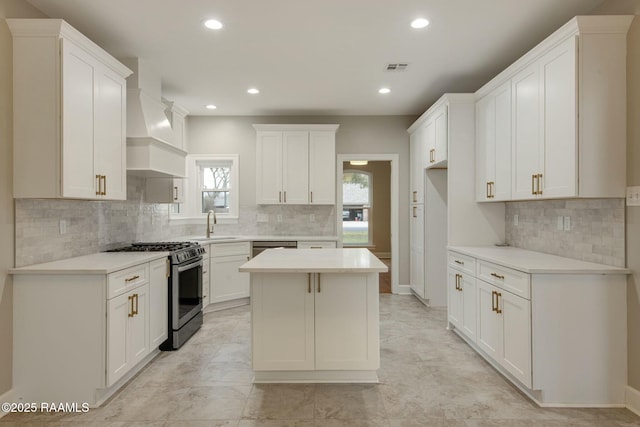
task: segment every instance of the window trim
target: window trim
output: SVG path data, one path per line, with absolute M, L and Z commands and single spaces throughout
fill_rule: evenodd
M 231 155 L 187 155 L 186 160 L 186 182 L 185 201 L 182 205 L 181 214 L 170 214 L 170 220 L 177 222 L 179 224 L 194 224 L 205 223 L 207 214 L 201 212 L 202 208 L 200 181 L 201 176 L 199 163 L 214 162 L 231 162 L 231 179 L 230 184 L 231 202 L 229 206 L 229 213 L 216 213 L 218 223 L 237 224 L 239 219 L 239 201 L 240 197 L 239 174 L 239 155 L 235 154 Z

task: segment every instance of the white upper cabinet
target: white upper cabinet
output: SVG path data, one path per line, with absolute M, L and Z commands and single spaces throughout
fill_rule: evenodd
M 256 204 L 335 204 L 335 135 L 338 125 L 253 125 L 257 132 L 256 167 Z
M 626 179 L 626 35 L 633 16 L 580 16 L 573 19 L 509 67 L 477 92 L 477 166 L 476 199 L 482 201 L 581 197 L 588 198 L 625 197 Z M 499 93 L 507 84 L 511 89 L 511 126 L 506 125 L 509 121 L 504 114 L 497 113 L 507 103 L 499 101 Z M 508 150 L 499 148 L 509 127 L 511 134 L 511 162 L 499 161 L 497 157 Z M 502 185 L 502 178 L 511 171 L 511 196 Z
M 428 167 L 441 167 L 446 166 L 448 157 L 447 151 L 448 149 L 448 122 L 447 105 L 443 105 L 438 108 L 434 114 L 433 121 L 434 135 Z
M 335 166 L 336 162 L 335 145 L 335 131 L 311 131 L 309 134 L 309 204 L 318 204 L 331 205 L 335 204 L 336 179 Z
M 512 182 L 512 193 L 513 199 L 521 199 L 530 198 L 538 194 L 537 182 L 539 178 L 541 152 L 544 148 L 541 144 L 540 111 L 539 71 L 538 64 L 534 63 L 516 75 L 512 80 L 513 114 L 513 146 L 512 157 L 513 161 Z
M 282 202 L 286 204 L 307 204 L 309 200 L 309 184 L 308 180 L 309 170 L 309 133 L 305 131 L 285 131 L 283 134 L 283 167 L 282 171 L 283 175 Z M 272 171 L 272 173 L 277 173 L 277 171 Z
M 412 178 L 414 173 L 416 174 L 415 179 L 412 183 L 412 203 L 422 203 L 422 201 L 415 201 L 413 191 L 421 192 L 418 175 L 422 176 L 422 170 L 418 174 L 418 169 L 433 168 L 446 168 L 448 155 L 448 141 L 449 137 L 448 130 L 448 105 L 445 96 L 439 100 L 422 115 L 409 129 L 411 145 L 411 158 Z M 421 200 L 419 194 L 417 200 Z
M 126 199 L 126 77 L 132 72 L 61 19 L 8 19 L 8 24 L 12 32 L 14 48 L 14 197 L 21 198 Z
M 424 200 L 424 170 L 425 166 L 423 160 L 423 155 L 425 147 L 424 141 L 425 129 L 423 128 L 417 128 L 410 136 L 410 186 L 411 192 L 410 197 L 411 203 L 416 203 L 421 204 Z
M 511 83 L 507 82 L 490 93 L 476 103 L 476 201 L 491 201 L 508 200 L 511 196 Z

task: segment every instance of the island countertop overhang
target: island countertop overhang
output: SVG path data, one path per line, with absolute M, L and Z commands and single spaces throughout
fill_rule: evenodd
M 268 249 L 238 268 L 240 272 L 261 273 L 375 273 L 388 272 L 388 267 L 367 249 L 361 248 L 341 248 L 337 249 Z

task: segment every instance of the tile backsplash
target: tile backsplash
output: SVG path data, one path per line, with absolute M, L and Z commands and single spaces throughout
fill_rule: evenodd
M 219 224 L 214 227 L 215 234 L 224 235 L 249 235 L 282 236 L 292 235 L 299 236 L 336 236 L 336 227 L 335 206 L 317 205 L 247 205 L 240 207 L 240 214 L 238 224 Z M 206 228 L 201 225 L 190 225 L 191 234 L 203 234 Z
M 569 199 L 561 200 L 506 202 L 506 243 L 516 247 L 592 262 L 621 267 L 625 267 L 625 199 Z M 570 231 L 558 230 L 558 217 L 570 217 Z M 513 218 L 518 215 L 518 223 L 516 226 Z
M 169 204 L 144 203 L 144 177 L 127 176 L 127 201 L 97 201 L 42 199 L 15 199 L 15 226 L 16 240 L 15 263 L 17 267 L 62 259 L 111 249 L 138 241 L 159 241 L 190 235 L 204 235 L 206 227 L 202 224 L 190 225 L 177 225 L 169 221 Z M 252 205 L 240 207 L 240 219 L 238 224 L 217 224 L 215 233 L 221 235 L 335 235 L 335 206 L 258 206 Z M 66 230 L 65 234 L 61 234 L 61 220 Z M 312 214 L 314 221 L 309 220 Z
M 15 199 L 16 267 L 67 258 L 106 250 L 138 241 L 166 240 L 172 237 L 187 234 L 187 226 L 171 226 L 169 222 L 168 204 L 143 203 L 144 178 L 129 176 L 127 180 L 127 201 L 98 201 L 39 199 Z M 61 221 L 65 222 L 66 232 L 61 234 Z

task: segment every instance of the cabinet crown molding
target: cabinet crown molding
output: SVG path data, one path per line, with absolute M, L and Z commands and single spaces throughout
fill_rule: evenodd
M 68 39 L 80 47 L 99 61 L 121 76 L 125 78 L 134 72 L 125 66 L 99 46 L 62 19 L 6 19 L 8 25 L 13 36 L 24 37 L 54 37 Z
M 417 130 L 422 124 L 428 120 L 430 116 L 436 112 L 440 106 L 461 103 L 471 103 L 475 102 L 475 95 L 472 93 L 445 93 L 421 115 L 414 122 L 407 130 L 410 135 Z
M 626 34 L 634 17 L 633 15 L 591 15 L 587 16 L 576 16 L 546 38 L 475 92 L 477 100 L 486 95 L 538 58 L 568 38 L 574 36 L 582 36 L 592 34 Z

